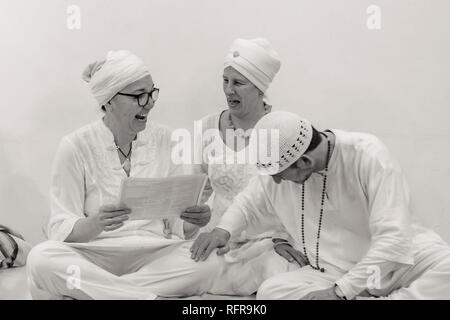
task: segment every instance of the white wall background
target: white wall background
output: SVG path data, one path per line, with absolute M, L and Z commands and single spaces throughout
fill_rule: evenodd
M 33 242 L 42 240 L 41 226 L 48 215 L 49 172 L 56 147 L 61 136 L 99 117 L 94 101 L 80 75 L 87 64 L 104 56 L 109 49 L 128 49 L 141 56 L 151 69 L 155 82 L 161 89 L 160 99 L 152 114 L 155 119 L 174 128 L 181 127 L 192 129 L 192 121 L 226 106 L 221 86 L 222 60 L 232 41 L 237 37 L 249 38 L 261 36 L 268 38 L 281 56 L 282 67 L 270 90 L 274 108 L 294 111 L 311 120 L 321 129 L 330 127 L 375 133 L 384 141 L 404 168 L 412 191 L 413 209 L 423 223 L 439 232 L 446 240 L 450 242 L 450 154 L 449 150 L 450 130 L 450 0 L 317 0 L 311 1 L 289 0 L 188 0 L 70 0 L 0 0 L 0 222 L 17 229 Z M 381 30 L 368 30 L 366 8 L 373 3 L 381 8 Z M 77 5 L 81 10 L 81 30 L 69 30 L 66 26 L 68 5 Z

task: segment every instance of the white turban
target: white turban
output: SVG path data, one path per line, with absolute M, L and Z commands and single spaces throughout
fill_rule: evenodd
M 110 51 L 107 55 L 106 60 L 98 61 L 90 64 L 84 71 L 82 76 L 85 81 L 89 83 L 89 86 L 95 98 L 101 106 L 105 104 L 118 92 L 132 83 L 150 74 L 149 70 L 140 58 L 128 51 L 122 50 L 118 51 Z
M 276 74 L 279 70 L 281 65 L 277 52 L 273 49 L 270 43 L 266 39 L 260 38 L 250 40 L 242 39 L 236 39 L 233 43 L 225 59 L 224 68 L 231 66 L 245 77 L 264 93 L 265 93 Z
M 312 125 L 308 120 L 304 119 L 293 113 L 284 111 L 278 111 L 269 113 L 262 117 L 255 126 L 250 141 L 250 145 L 257 145 L 259 139 L 263 138 L 261 134 L 268 134 L 273 139 L 274 137 L 278 138 L 274 147 L 278 150 L 269 150 L 269 154 L 274 155 L 275 153 L 276 157 L 264 157 L 264 150 L 257 152 L 257 168 L 261 174 L 276 174 L 286 169 L 301 157 L 306 151 L 311 143 L 313 132 Z M 273 130 L 276 130 L 277 134 L 273 134 Z

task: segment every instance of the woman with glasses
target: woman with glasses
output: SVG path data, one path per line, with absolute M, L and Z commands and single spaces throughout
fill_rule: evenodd
M 182 214 L 180 219 L 129 220 L 130 209 L 116 205 L 122 180 L 127 177 L 165 177 L 182 174 L 182 169 L 171 162 L 171 132 L 165 127 L 149 120 L 148 116 L 158 97 L 159 91 L 155 86 L 149 70 L 138 57 L 127 51 L 110 51 L 105 60 L 89 64 L 83 75 L 103 112 L 102 118 L 77 130 L 62 138 L 55 160 L 51 182 L 51 212 L 48 230 L 49 240 L 34 247 L 28 258 L 28 271 L 30 287 L 33 298 L 49 298 L 68 297 L 78 299 L 153 299 L 158 296 L 181 296 L 202 294 L 211 284 L 209 280 L 218 268 L 218 258 L 200 265 L 190 259 L 189 250 L 191 243 L 186 241 L 202 226 L 206 225 L 211 217 L 207 206 L 188 208 L 186 216 Z
M 214 229 L 219 223 L 223 214 L 232 203 L 234 199 L 248 184 L 251 178 L 258 176 L 256 165 L 250 161 L 249 137 L 253 128 L 260 118 L 271 111 L 271 107 L 267 102 L 266 92 L 281 65 L 278 55 L 266 39 L 259 38 L 250 40 L 238 39 L 234 41 L 225 59 L 223 74 L 223 88 L 228 108 L 220 112 L 202 118 L 202 136 L 197 137 L 198 145 L 202 145 L 203 163 L 197 170 L 208 174 L 210 183 L 210 196 L 207 202 L 212 211 L 211 221 L 201 231 L 208 232 Z M 272 230 L 264 234 L 248 229 L 235 239 L 229 252 L 225 254 L 226 268 L 209 292 L 217 294 L 227 294 L 248 295 L 254 293 L 262 282 L 272 275 L 297 267 L 280 257 L 273 249 L 274 245 L 272 240 L 281 241 L 285 234 L 281 225 L 278 230 Z M 197 255 L 203 235 L 201 233 L 192 249 L 192 257 L 197 260 L 204 260 Z M 286 255 L 286 260 L 294 260 L 292 256 Z M 223 248 L 218 251 L 223 254 L 228 248 Z

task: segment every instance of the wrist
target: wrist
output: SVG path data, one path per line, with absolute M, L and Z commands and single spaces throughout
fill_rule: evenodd
M 78 242 L 82 243 L 91 241 L 101 233 L 101 229 L 99 232 L 93 219 L 88 217 L 78 219 L 75 223 L 70 234 L 66 237 L 65 242 Z
M 185 221 L 183 221 L 183 230 L 185 239 L 190 239 L 199 231 L 200 227 L 198 226 Z
M 219 237 L 223 237 L 225 241 L 228 241 L 230 238 L 231 234 L 227 230 L 215 227 L 212 232 L 217 233 Z
M 89 241 L 93 239 L 99 235 L 103 230 L 95 221 L 94 216 L 88 216 L 83 220 L 82 224 L 83 222 L 82 228 L 85 230 L 87 230 L 87 234 L 89 235 Z

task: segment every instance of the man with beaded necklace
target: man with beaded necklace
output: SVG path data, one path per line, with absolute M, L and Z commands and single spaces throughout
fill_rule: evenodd
M 270 230 L 274 215 L 281 221 L 290 237 L 274 240 L 274 249 L 289 261 L 301 265 L 300 269 L 279 274 L 265 281 L 260 287 L 257 294 L 257 299 L 351 299 L 360 298 L 411 299 L 450 299 L 450 247 L 433 231 L 422 227 L 414 222 L 409 207 L 409 192 L 401 170 L 381 141 L 373 135 L 331 129 L 319 133 L 308 121 L 290 112 L 273 112 L 260 119 L 251 138 L 256 140 L 259 132 L 277 130 L 279 135 L 279 158 L 257 163 L 261 175 L 254 178 L 225 213 L 217 227 L 209 233 L 200 234 L 191 249 L 194 257 L 205 261 L 214 248 L 221 248 L 217 254 L 226 253 L 227 241 L 251 225 L 257 225 L 266 230 Z

